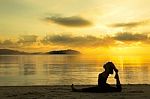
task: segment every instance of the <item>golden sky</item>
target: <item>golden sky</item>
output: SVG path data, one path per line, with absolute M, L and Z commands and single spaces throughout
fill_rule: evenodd
M 147 54 L 150 48 L 149 44 L 150 40 L 149 36 L 150 26 L 150 0 L 97 0 L 42 0 L 0 0 L 0 35 L 0 48 L 8 48 L 21 50 L 28 51 L 46 51 L 51 50 L 66 49 L 68 48 L 80 50 L 84 53 L 90 53 L 95 52 L 100 54 L 102 53 L 111 54 L 109 53 L 118 54 Z

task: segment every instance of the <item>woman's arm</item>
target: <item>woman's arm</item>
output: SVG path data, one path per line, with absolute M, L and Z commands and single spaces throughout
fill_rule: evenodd
M 115 79 L 116 79 L 116 83 L 117 91 L 121 92 L 122 89 L 119 77 L 118 72 L 116 72 Z
M 116 73 L 115 77 L 116 81 L 116 85 L 120 85 L 120 81 L 118 73 Z

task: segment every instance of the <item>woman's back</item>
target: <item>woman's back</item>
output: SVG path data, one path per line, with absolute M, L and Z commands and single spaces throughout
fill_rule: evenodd
M 110 85 L 106 83 L 107 81 L 108 76 L 107 78 L 104 73 L 100 73 L 98 77 L 98 87 L 101 89 L 109 89 L 110 87 Z

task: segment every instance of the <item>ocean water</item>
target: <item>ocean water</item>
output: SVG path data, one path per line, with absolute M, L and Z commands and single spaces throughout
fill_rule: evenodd
M 78 55 L 1 55 L 0 58 L 0 86 L 16 86 L 37 85 L 70 85 L 73 83 L 77 85 L 95 85 L 97 84 L 97 80 L 98 74 L 104 70 L 102 65 L 109 61 L 115 62 L 114 63 L 119 70 L 120 79 L 122 84 L 150 84 L 150 57 L 134 56 L 100 56 Z M 108 79 L 108 83 L 112 84 L 116 84 L 115 83 L 114 75 L 110 75 Z

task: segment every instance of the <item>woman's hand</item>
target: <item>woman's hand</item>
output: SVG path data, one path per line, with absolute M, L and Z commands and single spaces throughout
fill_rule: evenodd
M 115 68 L 114 70 L 117 74 L 118 73 L 118 69 Z

